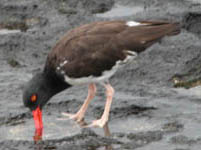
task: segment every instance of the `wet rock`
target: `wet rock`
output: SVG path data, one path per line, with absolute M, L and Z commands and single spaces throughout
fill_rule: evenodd
M 185 81 L 186 80 L 179 79 L 185 77 L 183 75 L 179 75 L 179 78 L 177 74 L 177 76 L 173 77 L 174 87 L 177 88 L 183 87 L 184 88 L 188 89 L 193 87 L 200 86 L 201 84 L 201 78 L 193 79 Z
M 184 28 L 190 32 L 191 32 L 199 36 L 200 38 L 201 36 L 201 13 L 195 12 L 189 12 L 189 14 L 188 12 L 184 18 Z
M 164 124 L 163 128 L 162 126 L 163 131 L 167 133 L 178 132 L 182 130 L 183 129 L 183 125 L 177 122 L 172 122 L 170 123 Z
M 20 65 L 20 64 L 17 60 L 13 59 L 9 59 L 8 61 L 7 59 L 8 64 L 12 67 L 19 67 Z
M 162 139 L 163 135 L 164 134 L 160 131 L 149 131 L 151 132 L 140 133 L 136 133 L 138 134 L 131 133 L 127 135 L 128 139 L 135 141 L 140 141 L 145 144 L 155 141 L 158 141 Z
M 132 142 L 129 142 L 122 144 L 121 148 L 126 149 L 135 149 L 139 147 L 141 147 L 148 144 L 152 142 L 154 142 L 162 140 L 163 136 L 163 132 L 159 131 L 151 131 L 149 132 L 145 132 L 135 133 L 131 133 L 127 135 L 127 138 Z
M 132 142 L 126 143 L 121 146 L 121 149 L 132 149 L 132 150 L 137 148 L 143 146 L 143 142 L 142 144 L 140 140 L 140 142 L 134 142 L 136 141 Z
M 92 0 L 59 0 L 57 1 L 61 4 L 59 4 L 59 10 L 61 13 L 68 14 L 76 14 L 79 9 L 80 9 L 91 12 L 92 13 L 102 13 L 109 10 L 113 6 L 114 2 L 113 0 L 104 0 L 100 1 Z M 72 8 L 76 8 L 78 10 L 76 10 Z
M 115 137 L 122 138 L 126 136 L 125 133 L 112 133 L 112 136 Z
M 199 81 L 200 76 L 201 72 L 199 68 L 201 67 L 200 65 L 201 63 L 201 54 L 198 53 L 197 56 L 196 56 L 188 61 L 186 63 L 186 68 L 184 69 L 185 73 L 181 74 L 177 74 L 173 77 L 175 77 L 184 82 L 187 82 L 186 86 L 188 87 L 190 87 L 188 86 L 193 87 L 193 83 L 197 84 L 196 83 L 196 81 Z M 199 48 L 194 47 L 194 50 L 192 49 L 194 51 L 197 50 L 195 51 L 199 51 Z
M 79 108 L 82 104 L 83 103 L 78 101 L 74 99 L 72 100 L 61 101 L 57 103 L 49 103 L 44 107 L 46 107 L 45 111 L 48 113 L 55 112 L 55 111 L 57 112 L 61 112 L 59 113 L 64 112 L 70 112 L 72 113 L 79 109 Z
M 177 148 L 174 150 L 189 150 L 191 149 L 187 149 Z
M 64 5 L 60 6 L 60 9 L 59 7 L 58 11 L 63 14 L 72 15 L 77 14 L 77 10 L 74 8 L 73 8 L 66 6 L 62 6 Z
M 170 142 L 175 144 L 179 144 L 184 145 L 182 144 L 192 145 L 197 144 L 199 142 L 200 144 L 201 140 L 200 138 L 196 139 L 191 139 L 183 135 L 177 135 L 179 136 L 172 137 L 170 141 Z
M 0 24 L 0 29 L 1 29 L 5 28 L 10 30 L 19 29 L 22 31 L 26 31 L 28 28 L 28 26 L 23 22 L 18 22 L 20 23 L 16 22 L 12 21 L 14 22 L 5 22 Z
M 30 112 L 27 113 L 23 113 L 18 115 L 9 114 L 11 115 L 0 118 L 1 122 L 0 120 L 0 125 L 7 125 L 14 126 L 18 124 L 22 124 L 26 121 L 24 120 L 32 117 Z
M 131 115 L 133 115 L 146 116 L 151 110 L 155 110 L 157 108 L 151 107 L 144 107 L 135 105 L 131 104 L 133 105 L 129 105 L 126 107 L 119 107 L 119 108 L 117 107 L 112 110 L 111 111 L 111 117 L 112 119 L 119 118 L 117 119 L 127 117 Z

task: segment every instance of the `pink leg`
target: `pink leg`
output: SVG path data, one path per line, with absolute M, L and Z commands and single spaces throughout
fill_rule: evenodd
M 107 122 L 109 118 L 109 114 L 112 101 L 112 98 L 114 94 L 114 90 L 112 86 L 109 84 L 104 84 L 104 85 L 106 89 L 106 93 L 107 97 L 105 107 L 103 114 L 100 119 L 94 121 L 89 125 L 86 127 L 99 127 L 103 128 Z
M 90 102 L 94 97 L 96 92 L 96 87 L 94 83 L 90 84 L 89 83 L 88 91 L 88 95 L 86 99 L 83 104 L 79 110 L 76 114 L 62 113 L 62 115 L 69 117 L 69 118 L 77 121 L 77 122 L 81 122 L 83 119 L 86 111 Z

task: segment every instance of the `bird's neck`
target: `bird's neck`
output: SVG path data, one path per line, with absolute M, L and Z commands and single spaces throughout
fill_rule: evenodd
M 46 86 L 49 90 L 50 96 L 51 97 L 56 94 L 70 87 L 71 87 L 71 85 L 67 83 L 55 73 L 49 72 L 44 71 L 43 73 L 45 81 Z

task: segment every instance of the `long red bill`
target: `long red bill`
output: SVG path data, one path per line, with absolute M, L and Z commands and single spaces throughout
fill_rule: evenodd
M 42 138 L 43 126 L 42 116 L 42 112 L 40 108 L 41 107 L 37 107 L 36 109 L 32 111 L 33 117 L 35 124 L 35 133 L 34 140 L 37 140 L 38 138 L 38 140 Z

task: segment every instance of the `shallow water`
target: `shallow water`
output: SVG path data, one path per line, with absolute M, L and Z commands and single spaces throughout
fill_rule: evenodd
M 43 117 L 44 125 L 43 136 L 43 140 L 57 139 L 61 139 L 65 137 L 69 137 L 77 134 L 81 132 L 81 129 L 78 124 L 71 120 L 60 120 L 59 118 L 57 119 L 51 120 L 54 118 L 49 116 L 45 116 Z M 34 132 L 35 132 L 34 123 L 32 119 L 30 119 L 25 122 L 26 123 L 22 123 L 15 125 L 5 126 L 5 125 L 0 128 L 0 134 L 1 132 L 0 141 L 7 140 L 22 140 L 31 141 L 33 140 Z
M 21 32 L 20 30 L 12 30 L 4 29 L 0 29 L 0 35 L 11 34 L 15 34 Z

